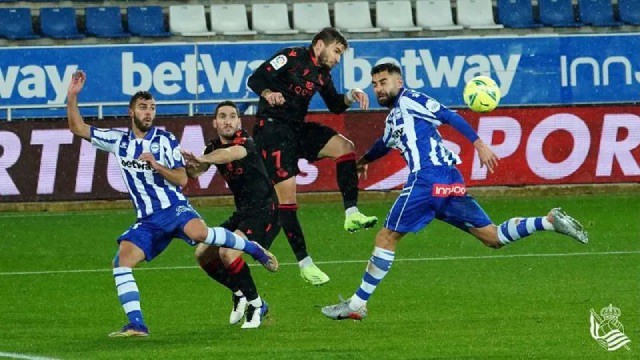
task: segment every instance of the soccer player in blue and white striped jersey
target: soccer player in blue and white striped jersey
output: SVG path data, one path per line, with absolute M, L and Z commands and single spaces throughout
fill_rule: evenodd
M 400 151 L 410 170 L 407 182 L 388 214 L 384 226 L 376 236 L 375 247 L 359 287 L 352 297 L 335 305 L 327 306 L 322 309 L 324 315 L 333 319 L 353 319 L 360 320 L 367 315 L 366 303 L 393 263 L 397 244 L 406 233 L 420 231 L 435 218 L 441 220 L 473 235 L 489 247 L 498 248 L 530 235 L 537 231 L 550 230 L 567 235 L 582 243 L 588 243 L 588 236 L 582 225 L 559 208 L 552 209 L 546 216 L 532 217 L 514 217 L 496 226 L 475 200 L 467 194 L 463 177 L 455 165 L 461 162 L 459 156 L 446 148 L 437 127 L 443 124 L 451 125 L 474 145 L 482 165 L 493 173 L 498 161 L 496 154 L 487 146 L 467 122 L 459 115 L 425 94 L 404 88 L 401 69 L 394 63 L 384 63 L 375 66 L 371 71 L 373 88 L 380 105 L 388 107 L 390 111 L 385 121 L 384 133 L 357 163 L 359 173 L 366 174 L 367 164 L 387 154 L 391 148 Z
M 184 160 L 177 140 L 174 135 L 153 126 L 156 113 L 156 105 L 153 96 L 147 92 L 139 92 L 131 97 L 128 114 L 131 118 L 131 130 L 103 129 L 87 125 L 80 114 L 78 106 L 78 96 L 86 81 L 86 74 L 78 70 L 73 76 L 67 93 L 67 116 L 71 132 L 89 141 L 97 148 L 115 155 L 137 214 L 137 221 L 117 239 L 119 249 L 113 261 L 113 273 L 119 299 L 130 322 L 120 330 L 112 333 L 110 337 L 148 336 L 148 330 L 142 316 L 139 291 L 131 270 L 143 260 L 150 261 L 162 252 L 174 238 L 181 238 L 193 246 L 197 243 L 240 250 L 249 254 L 269 270 L 276 271 L 278 266 L 276 257 L 256 243 L 245 239 L 221 227 L 209 228 L 181 192 L 188 180 Z

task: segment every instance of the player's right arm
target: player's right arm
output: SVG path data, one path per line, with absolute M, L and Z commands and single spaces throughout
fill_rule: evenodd
M 91 135 L 90 126 L 85 123 L 80 113 L 78 105 L 78 95 L 81 91 L 86 81 L 86 75 L 83 71 L 79 70 L 73 74 L 68 90 L 67 97 L 67 116 L 70 132 L 87 140 L 90 140 Z

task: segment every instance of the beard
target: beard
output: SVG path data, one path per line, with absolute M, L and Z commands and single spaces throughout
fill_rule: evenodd
M 139 130 L 143 132 L 147 132 L 150 128 L 152 125 L 152 123 L 148 124 L 150 125 L 145 125 L 138 117 L 134 115 L 134 123 L 135 125 Z
M 394 94 L 389 93 L 384 95 L 386 96 L 382 99 L 380 97 L 376 96 L 376 98 L 380 106 L 387 107 L 391 107 L 393 104 L 398 93 Z
M 328 64 L 329 60 L 328 59 L 329 57 L 326 50 L 324 50 L 319 54 L 318 59 L 318 61 L 321 66 L 327 69 L 331 70 L 332 68 L 333 67 Z

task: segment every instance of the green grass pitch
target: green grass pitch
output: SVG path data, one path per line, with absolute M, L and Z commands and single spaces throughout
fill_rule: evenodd
M 294 258 L 282 233 L 272 248 L 282 264 L 280 271 L 274 275 L 255 265 L 251 268 L 260 292 L 270 306 L 270 314 L 262 328 L 247 331 L 228 324 L 230 294 L 195 266 L 192 248 L 177 240 L 158 258 L 134 271 L 141 293 L 142 307 L 151 332 L 148 339 L 109 339 L 106 334 L 123 326 L 127 320 L 118 302 L 109 266 L 116 250 L 115 240 L 134 220 L 133 210 L 88 211 L 69 213 L 0 213 L 0 358 L 15 354 L 61 359 L 339 359 L 513 358 L 583 359 L 634 358 L 640 350 L 640 194 L 601 195 L 526 197 L 478 197 L 479 201 L 497 224 L 510 217 L 546 214 L 551 207 L 561 206 L 584 223 L 590 234 L 590 244 L 582 245 L 569 238 L 553 233 L 540 233 L 499 250 L 489 249 L 469 235 L 437 221 L 420 233 L 407 235 L 400 243 L 392 269 L 369 301 L 369 317 L 361 322 L 328 320 L 321 315 L 319 307 L 338 301 L 338 293 L 348 297 L 356 290 L 372 248 L 375 230 L 350 235 L 342 229 L 343 215 L 340 203 L 303 203 L 299 212 L 310 252 L 317 264 L 332 277 L 329 284 L 314 288 L 301 281 Z M 589 335 L 589 309 L 599 310 L 611 303 L 623 311 L 619 319 L 632 343 L 612 354 L 599 346 Z M 198 208 L 210 226 L 219 224 L 230 214 L 230 207 Z M 361 202 L 363 212 L 385 218 L 390 201 Z

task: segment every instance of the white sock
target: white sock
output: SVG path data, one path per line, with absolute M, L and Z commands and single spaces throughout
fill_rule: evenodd
M 249 304 L 257 308 L 261 307 L 263 303 L 260 296 L 259 295 L 256 299 L 249 301 Z
M 345 211 L 346 216 L 348 216 L 352 214 L 352 213 L 356 213 L 359 212 L 357 206 L 353 206 L 345 210 Z
M 313 265 L 313 261 L 310 256 L 305 257 L 305 258 L 298 262 L 300 269 L 303 269 L 312 265 Z
M 234 296 L 235 295 L 239 297 L 244 297 L 244 295 L 241 290 L 238 290 L 234 292 Z

